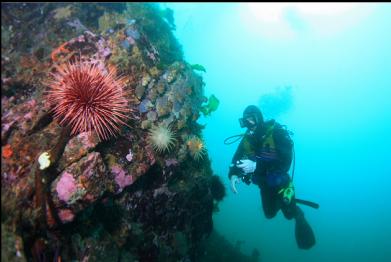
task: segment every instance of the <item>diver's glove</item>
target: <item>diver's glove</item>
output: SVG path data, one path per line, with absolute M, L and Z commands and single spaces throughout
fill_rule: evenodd
M 256 168 L 256 162 L 248 159 L 246 159 L 238 161 L 237 165 L 235 165 L 239 168 L 242 168 L 243 172 L 247 174 L 250 173 L 254 173 L 254 172 Z
M 231 181 L 231 189 L 236 195 L 238 192 L 236 188 L 236 184 L 240 182 L 240 180 L 238 176 L 234 175 L 232 175 L 230 179 Z

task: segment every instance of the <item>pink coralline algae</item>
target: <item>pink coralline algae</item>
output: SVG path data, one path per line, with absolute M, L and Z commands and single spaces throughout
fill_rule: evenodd
M 26 114 L 25 113 L 24 118 L 26 120 L 31 120 L 33 118 L 33 114 L 34 113 L 30 112 Z
M 75 216 L 73 212 L 69 209 L 61 209 L 58 213 L 59 217 L 63 223 L 69 222 L 73 221 L 73 220 Z
M 95 137 L 93 133 L 87 132 L 82 132 L 76 137 L 78 137 L 80 142 L 83 146 L 84 147 L 88 150 L 95 148 L 95 147 L 98 143 L 98 141 L 96 137 Z
M 6 132 L 14 125 L 16 121 L 12 121 L 9 123 L 5 123 L 2 127 L 2 131 Z
M 71 173 L 65 172 L 57 183 L 56 188 L 57 193 L 60 200 L 67 202 L 70 199 L 77 189 L 76 182 Z
M 133 183 L 133 176 L 129 175 L 126 175 L 124 170 L 120 167 L 116 165 L 117 166 L 113 166 L 111 171 L 115 176 L 115 180 L 119 187 L 120 187 L 119 192 L 123 192 L 121 191 L 127 186 Z
M 61 168 L 64 168 L 75 162 L 79 160 L 89 152 L 96 147 L 97 144 L 99 143 L 97 135 L 91 132 L 83 132 L 70 139 L 68 143 L 65 148 L 63 158 L 61 159 L 59 164 Z
M 94 152 L 89 154 L 84 158 L 83 164 L 81 166 L 82 170 L 82 176 L 87 179 L 91 179 L 92 176 L 98 172 L 97 167 L 97 162 L 98 162 L 100 157 L 99 153 Z
M 1 131 L 3 136 L 8 132 L 10 128 L 18 127 L 18 129 L 24 132 L 28 131 L 31 127 L 31 123 L 29 124 L 25 124 L 35 118 L 38 114 L 38 108 L 36 100 L 32 99 L 26 102 L 17 105 L 17 106 L 7 109 L 8 105 L 7 104 L 11 99 L 6 100 L 2 98 L 2 111 L 4 107 L 4 114 L 2 113 L 1 123 L 2 129 Z

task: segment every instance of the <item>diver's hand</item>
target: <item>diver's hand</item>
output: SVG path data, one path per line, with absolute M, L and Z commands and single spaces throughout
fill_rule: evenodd
M 236 184 L 240 182 L 240 180 L 238 176 L 234 175 L 232 175 L 230 181 L 231 179 L 231 189 L 233 192 L 233 193 L 237 194 L 238 192 L 236 188 Z
M 256 168 L 256 162 L 251 160 L 246 159 L 244 160 L 240 160 L 241 163 L 240 163 L 236 165 L 238 168 L 242 168 L 243 172 L 247 174 L 250 173 L 254 173 L 254 172 Z

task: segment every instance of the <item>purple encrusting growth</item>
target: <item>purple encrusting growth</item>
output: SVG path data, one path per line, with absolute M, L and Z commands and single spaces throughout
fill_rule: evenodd
M 179 163 L 177 159 L 166 159 L 165 162 L 166 167 L 175 166 L 177 166 Z
M 65 172 L 62 176 L 58 182 L 56 186 L 56 189 L 59 199 L 66 202 L 70 199 L 77 189 L 76 182 L 71 173 Z
M 126 175 L 126 172 L 120 167 L 116 165 L 114 166 L 113 166 L 111 170 L 112 172 L 115 176 L 115 180 L 118 186 L 120 187 L 119 192 L 123 192 L 121 191 L 127 186 L 133 183 L 133 177 L 130 175 Z

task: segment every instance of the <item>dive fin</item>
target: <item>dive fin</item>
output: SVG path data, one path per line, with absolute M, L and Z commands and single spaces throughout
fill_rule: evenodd
M 317 209 L 319 208 L 319 204 L 309 201 L 305 200 L 297 199 L 296 197 L 295 201 L 296 199 L 296 203 L 306 205 L 311 207 Z
M 296 220 L 295 227 L 295 235 L 297 244 L 300 249 L 309 249 L 314 246 L 316 242 L 314 233 L 312 229 L 304 217 L 304 215 L 300 208 L 297 208 Z

